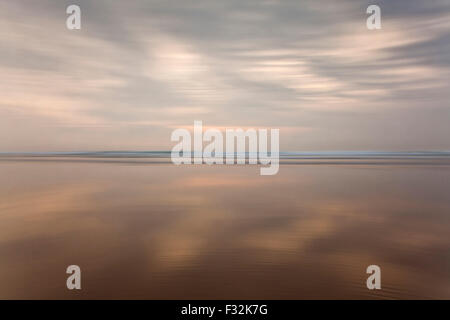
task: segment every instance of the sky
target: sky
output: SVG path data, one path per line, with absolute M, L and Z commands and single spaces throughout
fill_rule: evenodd
M 202 120 L 204 127 L 225 128 L 280 128 L 280 149 L 284 151 L 365 150 L 450 150 L 450 0 L 336 1 L 332 0 L 288 1 L 260 0 L 182 0 L 138 1 L 98 0 L 94 1 L 0 0 L 0 152 L 38 151 L 149 150 L 170 150 L 174 144 L 170 139 L 171 132 L 178 128 L 192 128 L 194 120 Z M 81 30 L 67 30 L 66 7 L 75 3 L 81 7 Z M 367 30 L 367 8 L 372 3 L 381 7 L 381 30 Z

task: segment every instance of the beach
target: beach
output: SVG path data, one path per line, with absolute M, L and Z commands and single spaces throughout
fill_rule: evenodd
M 320 163 L 313 159 L 303 163 L 281 164 L 277 176 L 261 176 L 256 165 L 204 165 L 178 166 L 162 161 L 153 163 L 123 159 L 116 161 L 80 157 L 76 159 L 10 159 L 0 162 L 0 299 L 338 299 L 450 299 L 450 197 L 450 166 L 444 165 L 375 163 L 369 162 Z M 69 291 L 66 287 L 66 267 L 77 264 L 82 269 L 82 290 Z M 368 290 L 366 286 L 366 267 L 377 264 L 381 268 L 382 290 Z

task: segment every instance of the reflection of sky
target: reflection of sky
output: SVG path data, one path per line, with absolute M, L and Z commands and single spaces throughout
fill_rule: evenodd
M 2 163 L 0 174 L 10 183 L 0 185 L 0 255 L 4 258 L 0 267 L 1 298 L 22 297 L 71 297 L 65 287 L 65 266 L 75 263 L 83 267 L 83 293 L 87 297 L 196 298 L 226 297 L 230 298 L 365 297 L 375 294 L 385 297 L 449 297 L 450 241 L 448 230 L 449 184 L 448 168 L 371 166 L 358 167 L 308 166 L 284 166 L 278 175 L 269 178 L 258 175 L 255 167 L 179 167 L 160 165 L 79 164 L 73 163 L 41 163 L 34 165 L 15 163 Z M 370 263 L 382 266 L 383 291 L 378 293 L 368 292 L 365 286 L 365 269 Z
M 203 120 L 205 125 L 215 127 L 248 127 L 281 128 L 281 150 L 341 150 L 448 149 L 449 126 L 450 4 L 445 0 L 429 2 L 420 0 L 378 1 L 382 11 L 382 30 L 367 31 L 365 10 L 371 2 L 351 1 L 236 1 L 78 1 L 82 10 L 82 31 L 68 31 L 65 26 L 65 8 L 71 1 L 33 1 L 19 0 L 0 3 L 0 69 L 2 76 L 0 80 L 0 151 L 106 150 L 170 150 L 170 132 L 177 126 L 192 126 L 194 120 Z

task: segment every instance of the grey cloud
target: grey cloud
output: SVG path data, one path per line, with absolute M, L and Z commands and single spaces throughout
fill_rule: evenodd
M 450 6 L 448 1 L 381 1 L 383 30 L 372 32 L 365 29 L 366 9 L 371 1 L 233 1 L 76 1 L 82 7 L 82 30 L 75 33 L 65 30 L 65 8 L 74 1 L 20 1 L 2 4 L 2 21 L 10 28 L 0 41 L 7 49 L 0 52 L 0 67 L 5 68 L 9 91 L 37 96 L 41 94 L 49 101 L 66 101 L 57 111 L 48 115 L 44 106 L 35 107 L 23 101 L 17 103 L 30 118 L 54 117 L 62 125 L 83 126 L 79 119 L 69 120 L 72 114 L 98 122 L 98 126 L 140 128 L 143 123 L 158 123 L 162 126 L 189 124 L 200 117 L 209 126 L 282 126 L 298 128 L 300 133 L 288 133 L 286 149 L 318 148 L 335 149 L 399 148 L 430 145 L 434 148 L 450 148 L 449 144 L 438 135 L 449 134 L 450 130 L 442 121 L 450 97 L 449 68 L 449 31 Z M 159 127 L 149 125 L 149 137 L 142 137 L 142 146 L 146 139 L 164 139 Z M 83 131 L 74 141 L 86 140 L 86 148 L 98 148 L 102 139 L 90 146 L 90 132 Z M 42 81 L 52 81 L 47 88 L 41 89 L 36 85 L 42 71 Z M 433 129 L 428 131 L 416 123 L 417 117 Z M 11 113 L 12 100 L 2 105 Z M 387 131 L 399 139 L 386 139 Z M 153 144 L 169 145 L 168 139 Z M 118 134 L 127 134 L 125 130 L 117 129 Z M 302 128 L 311 129 L 310 133 L 303 133 Z M 48 139 L 53 140 L 49 128 Z M 10 132 L 14 138 L 14 125 Z M 55 134 L 61 134 L 61 126 Z

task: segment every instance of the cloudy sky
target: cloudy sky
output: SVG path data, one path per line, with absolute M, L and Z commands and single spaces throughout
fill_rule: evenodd
M 0 151 L 147 150 L 171 150 L 170 134 L 175 128 L 192 126 L 194 120 L 202 120 L 206 127 L 279 128 L 281 149 L 285 151 L 342 150 L 450 150 L 450 0 L 424 0 L 356 1 L 313 0 L 307 1 L 243 0 L 67 1 L 0 0 Z M 82 12 L 82 29 L 71 31 L 66 28 L 66 6 L 78 3 Z M 366 28 L 366 8 L 371 4 L 379 4 L 382 14 L 382 29 L 371 31 Z

